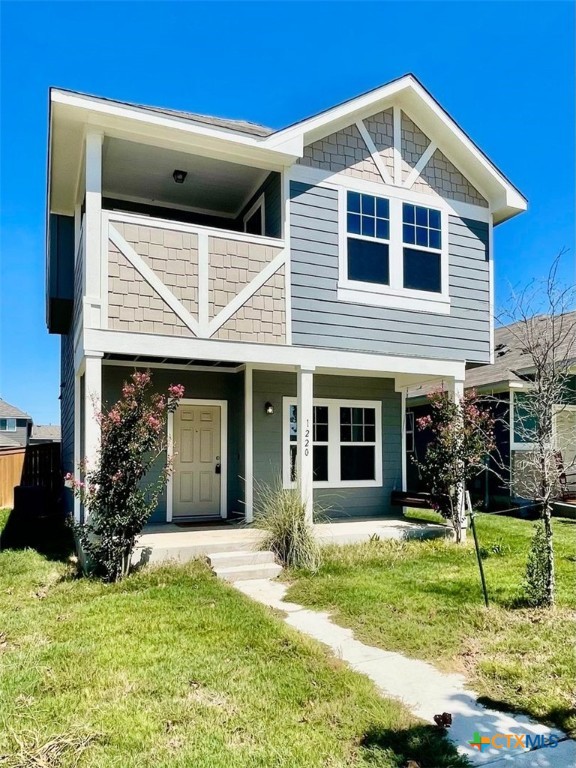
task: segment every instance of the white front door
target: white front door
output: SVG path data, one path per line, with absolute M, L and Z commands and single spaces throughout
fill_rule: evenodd
M 180 404 L 174 415 L 174 460 L 173 483 L 173 507 L 172 514 L 174 519 L 185 517 L 215 517 L 220 515 L 221 488 L 221 409 L 219 405 L 190 405 Z

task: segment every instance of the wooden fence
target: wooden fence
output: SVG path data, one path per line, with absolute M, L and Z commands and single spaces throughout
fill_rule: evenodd
M 22 447 L 20 448 L 14 448 L 0 449 L 0 508 L 12 508 L 14 500 L 14 487 L 21 484 L 22 474 L 24 466 L 26 449 Z
M 0 449 L 0 507 L 12 507 L 14 502 L 14 487 L 19 485 L 46 488 L 52 500 L 56 500 L 62 485 L 62 479 L 60 459 L 60 443 L 48 443 L 18 448 Z

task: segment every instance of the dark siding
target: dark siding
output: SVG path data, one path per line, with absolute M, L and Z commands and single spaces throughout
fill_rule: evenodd
M 401 456 L 401 397 L 394 390 L 394 381 L 389 379 L 329 376 L 317 375 L 314 379 L 314 396 L 320 398 L 382 400 L 383 468 L 383 486 L 379 488 L 354 488 L 318 489 L 314 491 L 314 498 L 330 517 L 367 516 L 394 514 L 394 510 L 390 508 L 390 494 L 392 490 L 401 488 L 402 465 Z M 270 484 L 281 482 L 282 464 L 282 397 L 296 397 L 296 374 L 273 372 L 254 371 L 254 474 L 257 494 L 258 483 Z M 274 416 L 264 414 L 264 404 L 268 400 L 274 405 Z
M 392 309 L 338 301 L 337 294 L 338 272 L 338 215 L 336 190 L 291 182 L 291 249 L 292 335 L 293 343 L 298 345 L 387 354 L 396 354 L 479 362 L 489 362 L 490 342 L 489 266 L 487 249 L 488 227 L 486 223 L 449 216 L 449 291 L 451 299 L 451 313 L 447 315 Z
M 245 214 L 259 197 L 264 193 L 265 203 L 265 230 L 264 234 L 269 237 L 280 238 L 282 235 L 282 209 L 281 178 L 280 174 L 272 171 L 241 212 L 237 220 L 237 225 L 234 229 L 243 230 L 243 218 Z
M 74 473 L 77 469 L 74 465 L 74 364 L 73 337 L 71 333 L 61 336 L 61 399 L 60 403 L 61 419 L 61 465 L 63 474 L 69 472 Z M 64 505 L 66 513 L 71 513 L 73 509 L 73 496 L 70 489 L 64 489 Z

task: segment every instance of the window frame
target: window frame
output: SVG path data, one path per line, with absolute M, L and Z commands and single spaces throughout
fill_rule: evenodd
M 404 195 L 387 187 L 378 192 L 358 184 L 353 186 L 338 186 L 338 231 L 339 265 L 338 300 L 369 305 L 446 314 L 450 314 L 448 232 L 449 215 L 447 209 L 434 198 L 429 201 L 417 200 L 408 195 Z M 348 279 L 348 257 L 347 200 L 348 192 L 354 192 L 388 199 L 390 228 L 388 241 L 366 236 L 359 236 L 365 239 L 388 244 L 389 260 L 389 285 L 352 280 Z M 405 245 L 403 241 L 403 203 L 434 210 L 440 213 L 441 237 L 441 250 L 408 244 L 407 247 L 440 255 L 441 292 L 435 292 L 403 288 L 404 277 L 403 254 Z
M 414 411 L 406 410 L 405 415 L 405 437 L 406 453 L 411 454 L 415 454 L 415 416 Z M 408 436 L 411 435 L 412 448 L 408 447 Z
M 17 431 L 18 427 L 17 422 L 18 421 L 16 417 L 2 417 L 1 421 L 5 422 L 6 424 L 5 428 L 0 428 L 0 431 L 4 432 L 8 432 L 12 433 Z M 9 427 L 9 423 L 13 423 L 13 427 Z
M 382 401 L 366 400 L 352 400 L 336 398 L 313 398 L 313 406 L 328 406 L 328 481 L 313 481 L 313 488 L 343 488 L 382 487 L 383 483 L 382 458 Z M 362 443 L 348 442 L 340 442 L 340 407 L 365 408 L 371 408 L 375 410 L 375 441 Z M 350 480 L 344 481 L 340 480 L 341 474 L 340 449 L 342 445 L 349 446 L 358 444 L 363 445 L 374 445 L 375 453 L 375 480 Z M 297 398 L 286 396 L 283 398 L 282 417 L 282 476 L 284 488 L 294 488 L 297 484 L 290 479 L 290 445 L 295 443 L 290 441 L 290 407 L 297 404 Z M 318 444 L 325 445 L 321 440 Z
M 262 193 L 244 215 L 243 218 L 243 232 L 246 233 L 247 222 L 253 217 L 256 212 L 260 209 L 261 225 L 261 234 L 256 236 L 265 236 L 265 194 Z

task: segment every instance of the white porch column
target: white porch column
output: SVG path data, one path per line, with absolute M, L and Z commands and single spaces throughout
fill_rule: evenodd
M 82 459 L 81 452 L 81 413 L 82 409 L 81 394 L 81 377 L 80 372 L 75 372 L 74 379 L 74 424 L 73 447 L 73 466 L 72 473 L 75 478 L 78 478 L 79 466 Z M 81 517 L 81 507 L 80 498 L 74 495 L 74 504 L 73 509 L 75 522 L 80 523 Z
M 245 521 L 249 523 L 253 521 L 253 441 L 253 370 L 250 365 L 246 365 L 244 383 L 244 413 L 245 443 L 244 447 L 245 457 L 244 475 L 245 481 Z
M 402 485 L 402 491 L 407 491 L 407 456 L 406 433 L 406 419 L 407 389 L 403 387 L 400 391 L 401 397 L 401 427 L 402 431 L 401 438 L 402 462 L 401 466 L 402 475 L 401 479 Z M 406 508 L 402 508 L 404 513 Z
M 85 202 L 85 284 L 84 288 L 85 306 L 84 326 L 90 328 L 101 328 L 100 307 L 101 303 L 102 245 L 102 153 L 103 135 L 98 132 L 89 132 L 86 137 L 85 156 L 86 197 Z
M 307 521 L 313 522 L 313 377 L 314 367 L 304 367 L 300 366 L 297 373 L 297 479 L 302 501 L 305 508 Z
M 85 457 L 89 471 L 95 467 L 100 443 L 101 433 L 97 415 L 101 407 L 102 393 L 102 355 L 86 353 L 84 364 L 84 401 L 83 405 L 84 413 L 84 429 Z

